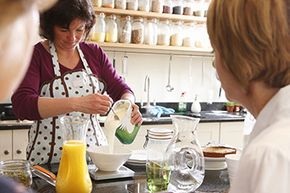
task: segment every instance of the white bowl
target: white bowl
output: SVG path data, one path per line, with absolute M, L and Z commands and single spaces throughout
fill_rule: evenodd
M 229 154 L 225 156 L 225 158 L 227 166 L 230 182 L 231 183 L 232 183 L 236 175 L 236 174 L 238 167 L 241 154 L 238 152 L 235 154 Z
M 93 162 L 99 170 L 106 171 L 116 171 L 128 160 L 131 155 L 131 151 L 127 149 L 121 147 L 113 151 L 113 153 L 111 152 L 109 152 L 109 147 L 107 146 L 99 146 L 101 147 L 91 148 L 86 151 L 90 154 L 89 155 Z

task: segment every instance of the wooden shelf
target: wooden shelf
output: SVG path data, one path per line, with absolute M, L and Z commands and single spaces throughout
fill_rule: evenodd
M 186 22 L 197 22 L 202 23 L 206 22 L 206 17 L 189 16 L 185 15 L 170 14 L 162 13 L 149 12 L 139 11 L 128 10 L 118 9 L 107 8 L 99 7 L 94 7 L 95 11 L 99 13 L 102 12 L 106 14 L 124 15 L 128 15 L 136 17 L 153 18 L 163 19 L 167 19 L 175 21 L 178 20 Z
M 153 46 L 142 44 L 133 44 L 115 43 L 99 42 L 95 42 L 99 45 L 105 50 L 108 51 L 126 52 L 135 53 L 145 53 L 160 54 L 164 53 L 165 54 L 184 55 L 191 56 L 212 56 L 212 50 L 210 49 L 193 48 L 187 47 L 167 46 L 161 46 L 159 45 Z

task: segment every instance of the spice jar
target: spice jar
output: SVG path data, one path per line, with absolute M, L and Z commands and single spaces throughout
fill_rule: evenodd
M 163 13 L 173 14 L 172 13 L 172 0 L 164 0 L 163 9 Z
M 163 9 L 163 2 L 164 4 L 163 0 L 152 0 L 152 6 L 151 4 L 152 10 L 152 12 L 162 13 Z
M 194 23 L 185 23 L 184 25 L 184 29 L 183 44 L 184 47 L 194 47 L 194 39 L 192 35 L 193 33 L 194 35 Z
M 105 38 L 106 27 L 105 20 L 104 21 L 105 16 L 104 13 L 100 13 L 100 14 L 96 16 L 96 22 L 92 29 L 91 34 L 91 38 L 89 38 L 93 41 L 102 42 L 104 42 Z
M 120 9 L 126 9 L 126 0 L 116 0 L 115 3 L 115 8 Z
M 168 158 L 166 152 L 166 150 L 172 139 L 173 133 L 173 129 L 161 128 L 151 128 L 147 130 L 146 143 L 146 148 L 147 156 L 146 165 L 147 187 L 150 192 L 155 192 L 166 191 L 169 182 L 170 174 L 170 169 L 168 165 Z
M 92 0 L 92 5 L 97 7 L 101 7 L 102 5 L 102 0 Z
M 132 32 L 131 17 L 129 16 L 124 17 L 126 18 L 122 18 L 120 25 L 119 36 L 119 42 L 122 43 L 130 43 L 131 41 L 131 30 Z
M 144 28 L 143 19 L 141 18 L 137 18 L 135 19 L 134 20 L 134 21 L 132 25 L 132 43 L 137 44 L 143 44 L 144 40 Z
M 150 7 L 150 3 L 149 0 L 139 0 L 138 3 L 138 10 L 141 11 L 149 12 Z
M 117 42 L 118 38 L 118 32 L 116 20 L 116 16 L 115 15 L 111 15 L 110 17 L 109 15 L 106 25 L 106 30 L 105 41 L 108 42 L 113 42 L 111 43 Z
M 138 0 L 127 0 L 127 9 L 130 10 L 136 10 L 134 11 L 138 10 Z
M 102 7 L 109 8 L 114 8 L 115 4 L 114 5 L 114 0 L 102 0 Z
M 170 38 L 170 45 L 173 46 L 182 46 L 183 37 L 182 30 L 182 22 L 180 21 L 175 22 L 172 26 L 172 30 L 171 30 L 172 32 Z
M 170 32 L 169 21 L 167 20 L 163 20 L 165 21 L 161 21 L 158 26 L 158 31 L 157 44 L 160 45 L 164 45 L 168 46 L 170 43 Z
M 150 45 L 156 45 L 157 43 L 157 31 L 158 33 L 157 19 L 155 18 L 148 20 L 145 26 L 145 34 L 144 43 Z
M 211 0 L 204 0 L 203 7 L 204 13 L 204 17 L 207 17 L 207 14 L 208 8 L 210 4 Z
M 193 0 L 193 15 L 196 16 L 202 16 L 204 15 L 203 4 L 203 0 Z
M 1 161 L 0 164 L 0 175 L 3 175 L 12 178 L 18 182 L 23 184 L 24 186 L 29 187 L 32 183 L 32 174 L 30 169 L 30 165 L 28 161 L 26 160 L 8 160 L 4 161 Z
M 183 0 L 173 0 L 173 12 L 171 13 L 175 14 L 179 14 L 179 15 L 183 14 Z
M 193 6 L 192 8 L 193 4 L 193 0 L 184 0 L 183 13 L 183 15 L 193 15 Z

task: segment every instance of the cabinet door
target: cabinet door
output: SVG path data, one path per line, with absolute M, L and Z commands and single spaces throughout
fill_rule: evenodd
M 12 159 L 12 130 L 4 130 L 0 131 L 0 160 L 7 160 Z
M 243 131 L 244 123 L 242 122 L 221 122 L 221 131 L 220 135 L 221 143 L 231 145 L 235 147 L 242 148 L 243 146 Z
M 28 144 L 28 129 L 15 129 L 17 130 L 13 130 L 13 159 L 26 159 L 26 148 Z
M 197 127 L 196 134 L 198 139 L 201 146 L 204 146 L 209 143 L 219 143 L 219 132 L 220 126 L 218 122 L 214 122 L 216 123 L 199 123 Z

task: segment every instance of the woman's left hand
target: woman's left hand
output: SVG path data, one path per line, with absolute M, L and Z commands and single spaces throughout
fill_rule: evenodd
M 140 113 L 138 105 L 137 105 L 133 103 L 132 104 L 132 109 L 131 118 L 131 122 L 133 125 L 137 125 L 136 124 L 140 126 L 142 123 L 143 122 L 141 113 Z

